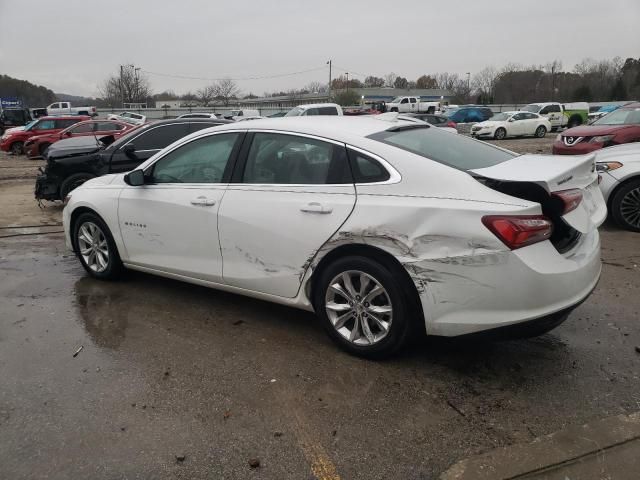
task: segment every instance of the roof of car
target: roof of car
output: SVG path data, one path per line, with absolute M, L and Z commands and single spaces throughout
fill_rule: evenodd
M 635 103 L 626 104 L 620 107 L 622 109 L 636 109 L 640 108 L 640 102 L 633 102 Z
M 216 128 L 219 130 L 278 130 L 301 133 L 336 139 L 352 136 L 365 137 L 377 132 L 383 131 L 399 124 L 407 124 L 411 122 L 392 116 L 374 115 L 370 116 L 304 116 L 256 119 L 249 122 L 233 123 Z
M 217 125 L 221 124 L 236 123 L 232 121 L 223 119 L 211 118 L 176 118 L 172 119 L 160 120 L 155 120 L 147 123 L 155 125 L 161 125 L 177 123 L 211 123 Z
M 317 103 L 315 104 L 307 104 L 299 105 L 296 107 L 300 108 L 305 109 L 311 108 L 326 107 L 339 107 L 339 105 L 335 103 Z
M 36 119 L 39 120 L 54 120 L 59 119 L 57 120 L 64 119 L 81 119 L 78 121 L 83 121 L 86 119 L 90 119 L 91 117 L 87 115 L 54 115 L 50 116 L 42 116 Z

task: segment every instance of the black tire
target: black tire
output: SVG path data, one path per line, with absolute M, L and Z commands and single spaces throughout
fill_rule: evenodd
M 501 140 L 505 139 L 507 134 L 506 129 L 499 127 L 494 133 L 494 139 L 497 140 Z
M 538 126 L 535 132 L 535 137 L 538 138 L 543 138 L 546 136 L 547 130 L 545 126 L 541 125 L 539 126 Z
M 63 182 L 60 189 L 60 199 L 62 200 L 73 190 L 82 184 L 86 181 L 90 179 L 95 178 L 95 176 L 87 173 L 79 173 L 70 176 L 65 180 Z
M 90 212 L 80 214 L 73 224 L 71 231 L 73 246 L 76 253 L 83 267 L 89 275 L 95 278 L 103 280 L 115 280 L 120 276 L 124 268 L 121 261 L 118 250 L 108 227 L 98 215 Z M 99 228 L 104 236 L 108 253 L 108 260 L 106 267 L 103 271 L 96 271 L 91 268 L 80 251 L 80 246 L 79 233 L 82 226 L 92 224 Z
M 398 108 L 394 107 L 389 111 L 394 112 L 398 112 Z
M 86 111 L 81 111 L 83 112 L 78 112 L 78 115 L 89 116 L 89 113 Z
M 374 359 L 378 359 L 390 356 L 408 343 L 412 331 L 417 331 L 416 321 L 412 317 L 411 300 L 403 287 L 398 280 L 398 275 L 393 273 L 383 265 L 367 257 L 357 256 L 348 256 L 336 260 L 323 270 L 315 283 L 313 298 L 315 312 L 322 321 L 325 328 L 330 337 L 344 350 L 355 355 Z M 384 288 L 386 295 L 385 299 L 390 301 L 392 316 L 386 335 L 374 343 L 366 345 L 359 345 L 345 338 L 334 326 L 329 317 L 325 304 L 331 282 L 339 275 L 351 271 L 363 272 Z M 353 330 L 356 320 L 352 315 L 345 323 L 345 328 L 351 325 Z M 366 323 L 372 330 L 376 327 L 375 322 L 371 322 L 367 319 Z M 377 297 L 372 297 L 370 307 L 375 307 L 374 301 Z M 358 298 L 358 302 L 367 298 Z M 364 341 L 363 334 L 359 338 Z
M 39 152 L 41 157 L 45 158 L 46 151 L 49 147 L 52 144 L 48 143 L 43 143 L 39 145 Z
M 573 128 L 581 125 L 582 123 L 582 118 L 579 116 L 574 116 L 569 119 L 569 121 L 567 126 L 568 130 L 569 128 Z
M 610 212 L 615 223 L 620 227 L 627 230 L 635 232 L 640 232 L 640 178 L 635 178 L 623 184 L 614 194 L 611 200 L 611 207 Z
M 15 155 L 22 155 L 24 152 L 24 143 L 22 142 L 13 142 L 15 143 L 11 144 L 10 149 L 11 153 Z

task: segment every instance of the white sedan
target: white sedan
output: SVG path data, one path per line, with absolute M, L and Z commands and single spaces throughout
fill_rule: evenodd
M 136 125 L 143 125 L 146 121 L 146 116 L 132 112 L 122 112 L 118 114 L 109 114 L 107 117 L 108 120 L 118 120 L 122 121 Z
M 493 138 L 499 140 L 509 137 L 526 136 L 534 136 L 540 138 L 545 137 L 546 133 L 551 130 L 551 124 L 547 118 L 536 113 L 516 111 L 498 113 L 486 121 L 474 124 L 471 129 L 471 135 L 480 138 Z
M 640 143 L 635 142 L 601 149 L 596 151 L 597 169 L 600 173 L 601 180 L 600 185 L 604 198 L 607 202 L 610 215 L 618 226 L 631 231 L 640 232 Z
M 125 267 L 316 312 L 334 341 L 351 353 L 371 357 L 385 356 L 399 349 L 418 333 L 453 336 L 502 327 L 522 335 L 537 335 L 558 325 L 594 289 L 601 270 L 598 227 L 606 216 L 605 203 L 598 187 L 593 154 L 558 160 L 551 156 L 517 154 L 421 123 L 361 117 L 294 117 L 251 121 L 200 130 L 170 145 L 128 174 L 108 175 L 87 181 L 67 198 L 63 216 L 67 245 L 74 250 L 88 274 L 99 279 L 116 279 Z

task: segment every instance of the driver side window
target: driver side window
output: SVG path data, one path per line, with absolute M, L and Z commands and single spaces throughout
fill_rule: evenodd
M 240 137 L 240 133 L 229 133 L 209 136 L 197 139 L 172 151 L 154 164 L 151 176 L 151 183 L 221 183 L 227 164 Z

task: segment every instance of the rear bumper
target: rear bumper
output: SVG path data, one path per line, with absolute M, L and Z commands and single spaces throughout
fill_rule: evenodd
M 507 326 L 521 324 L 546 317 L 574 307 L 587 298 L 599 280 L 601 270 L 599 233 L 595 230 L 581 236 L 576 246 L 565 254 L 559 254 L 550 242 L 546 241 L 517 250 L 466 257 L 463 262 L 420 262 L 420 267 L 429 273 L 421 297 L 427 332 L 434 335 L 449 336 L 464 335 Z
M 34 194 L 36 199 L 49 200 L 51 201 L 56 200 L 60 200 L 59 189 L 59 184 L 45 174 L 41 174 L 36 177 L 35 190 Z
M 571 146 L 567 146 L 561 141 L 555 141 L 552 148 L 552 153 L 555 155 L 580 155 L 589 153 L 603 148 L 603 144 L 598 143 L 582 142 L 576 144 Z

